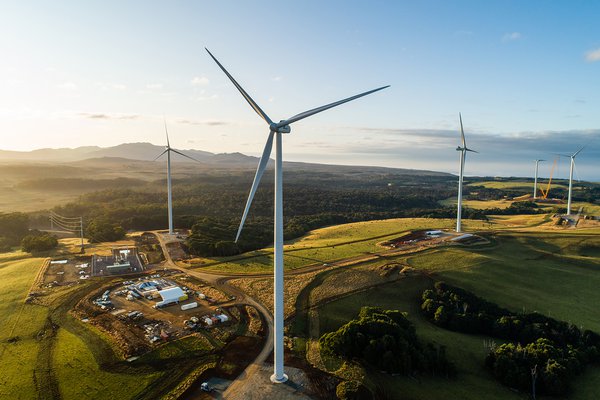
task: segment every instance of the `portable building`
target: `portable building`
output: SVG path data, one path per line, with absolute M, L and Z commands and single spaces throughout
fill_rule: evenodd
M 198 303 L 197 302 L 193 302 L 191 303 L 185 304 L 181 306 L 181 310 L 187 310 L 192 309 L 198 307 Z

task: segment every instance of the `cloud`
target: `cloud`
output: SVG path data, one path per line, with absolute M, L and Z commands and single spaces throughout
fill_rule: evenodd
M 493 160 L 516 157 L 533 158 L 543 155 L 549 156 L 554 153 L 562 153 L 574 151 L 579 147 L 590 143 L 587 153 L 597 159 L 600 155 L 600 147 L 592 144 L 600 142 L 600 129 L 583 130 L 524 132 L 518 132 L 510 134 L 504 134 L 484 132 L 465 132 L 468 145 Z M 359 132 L 367 132 L 371 136 L 377 136 L 379 140 L 374 144 L 370 141 L 358 141 L 347 144 L 344 150 L 359 153 L 373 154 L 378 153 L 384 154 L 395 153 L 413 156 L 412 152 L 425 150 L 447 154 L 459 144 L 458 130 L 393 129 L 359 128 Z
M 151 84 L 146 84 L 146 89 L 151 90 L 158 90 L 163 88 L 163 84 L 159 83 L 149 83 Z
M 596 48 L 598 49 L 591 50 L 587 52 L 586 51 L 585 57 L 586 61 L 591 62 L 595 62 L 600 61 L 600 48 Z
M 141 115 L 137 114 L 120 114 L 112 113 L 114 114 L 108 113 L 92 113 L 82 112 L 78 114 L 79 116 L 88 119 L 94 119 L 117 120 L 132 120 L 141 118 Z
M 77 85 L 75 83 L 68 81 L 70 82 L 64 82 L 57 85 L 57 88 L 68 91 L 74 91 L 78 89 Z
M 507 33 L 502 37 L 502 41 L 506 42 L 511 41 L 513 41 L 521 39 L 522 37 L 521 33 L 517 32 L 510 32 L 512 33 Z
M 273 81 L 278 82 L 282 80 L 283 78 L 280 76 L 276 76 L 271 78 L 272 80 Z
M 195 76 L 190 82 L 192 86 L 205 86 L 209 84 L 210 83 L 209 79 L 203 76 L 201 77 Z
M 117 90 L 122 91 L 127 89 L 127 86 L 123 84 L 117 83 L 107 83 L 99 82 L 95 84 L 99 89 L 103 91 L 112 90 Z
M 174 121 L 181 124 L 196 125 L 217 126 L 223 126 L 228 125 L 231 123 L 225 121 L 207 120 L 203 120 L 181 119 L 177 119 Z
M 213 100 L 218 98 L 220 97 L 216 94 L 208 95 L 204 95 L 204 91 L 203 90 L 200 94 L 200 95 L 194 97 L 193 100 L 196 101 L 202 101 Z

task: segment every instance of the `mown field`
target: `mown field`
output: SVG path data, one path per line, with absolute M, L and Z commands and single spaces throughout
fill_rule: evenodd
M 442 280 L 471 291 L 478 295 L 514 311 L 537 311 L 555 318 L 573 323 L 583 328 L 600 332 L 597 306 L 600 302 L 600 238 L 598 230 L 545 232 L 540 227 L 538 232 L 497 232 L 489 245 L 478 247 L 449 247 L 424 251 L 418 254 L 397 258 L 398 262 L 405 263 L 426 275 L 407 278 L 327 303 L 319 308 L 316 322 L 320 334 L 334 330 L 356 316 L 361 306 L 367 305 L 407 311 L 421 339 L 447 345 L 449 357 L 457 364 L 459 372 L 455 380 L 427 378 L 412 379 L 371 372 L 367 373 L 367 383 L 373 388 L 379 386 L 394 399 L 402 394 L 407 399 L 453 398 L 470 399 L 527 399 L 526 395 L 516 393 L 495 382 L 482 366 L 485 355 L 484 337 L 456 333 L 439 328 L 428 322 L 419 314 L 419 296 L 423 289 L 431 286 L 434 280 Z M 575 389 L 569 399 L 597 399 L 600 383 L 600 367 L 590 368 L 576 380 Z

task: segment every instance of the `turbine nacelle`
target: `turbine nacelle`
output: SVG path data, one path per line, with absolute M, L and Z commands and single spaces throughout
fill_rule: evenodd
M 278 123 L 271 123 L 269 127 L 271 132 L 276 132 L 284 134 L 288 134 L 291 133 L 291 128 L 289 124 L 286 124 L 286 120 L 282 120 Z

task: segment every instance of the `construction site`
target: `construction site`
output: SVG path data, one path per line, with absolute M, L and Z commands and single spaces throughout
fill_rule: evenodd
M 140 355 L 161 343 L 197 332 L 201 332 L 206 335 L 216 334 L 221 335 L 225 332 L 234 332 L 240 320 L 240 310 L 228 303 L 229 299 L 224 293 L 199 280 L 184 274 L 177 270 L 170 270 L 159 273 L 145 274 L 134 279 L 123 279 L 113 280 L 81 299 L 72 311 L 81 321 L 94 325 L 111 336 L 127 357 Z

